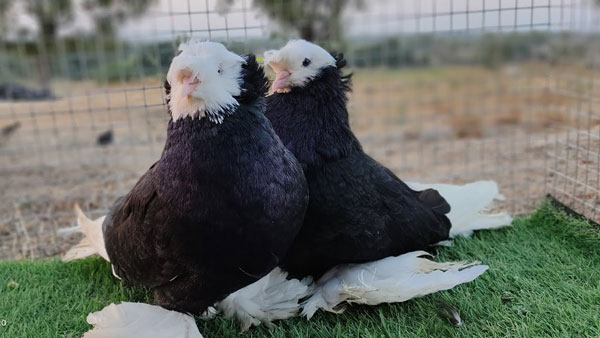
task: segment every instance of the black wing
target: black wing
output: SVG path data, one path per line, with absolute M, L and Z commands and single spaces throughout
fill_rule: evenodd
M 421 191 L 412 190 L 407 184 L 399 179 L 392 171 L 373 160 L 369 158 L 376 174 L 376 189 L 381 195 L 381 201 L 387 207 L 390 217 L 387 223 L 387 228 L 393 240 L 404 242 L 404 247 L 411 251 L 425 248 L 440 241 L 447 239 L 451 225 L 449 219 L 444 215 L 450 211 L 450 206 L 444 198 L 434 189 L 428 189 Z
M 432 210 L 436 213 L 440 215 L 444 215 L 450 212 L 451 207 L 444 198 L 440 195 L 438 191 L 434 189 L 426 189 L 422 191 L 415 191 L 411 189 L 408 185 L 397 177 L 392 171 L 378 163 L 375 160 L 371 159 L 379 168 L 385 172 L 384 179 L 386 183 L 388 178 L 396 182 L 390 186 L 398 184 L 403 188 L 401 189 L 408 191 L 412 191 L 417 197 L 424 205 Z
M 103 225 L 106 249 L 116 274 L 125 280 L 140 283 L 152 288 L 166 283 L 181 274 L 183 270 L 170 252 L 170 238 L 169 232 L 161 230 L 157 225 L 167 228 L 173 217 L 158 197 L 152 174 L 153 165 L 139 180 L 129 194 L 117 200 L 107 216 Z
M 332 266 L 343 263 L 357 263 L 371 261 L 416 250 L 422 250 L 433 244 L 448 238 L 451 223 L 443 213 L 448 207 L 442 197 L 433 190 L 424 192 L 414 191 L 387 169 L 363 153 L 359 153 L 342 160 L 328 163 L 328 165 L 307 171 L 307 179 L 310 189 L 310 199 L 304 225 L 286 262 L 286 267 L 295 276 L 306 274 L 319 275 Z

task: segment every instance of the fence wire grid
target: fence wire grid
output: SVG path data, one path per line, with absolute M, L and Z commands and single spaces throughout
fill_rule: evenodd
M 128 191 L 140 176 L 159 156 L 165 141 L 167 117 L 162 82 L 179 43 L 192 38 L 220 41 L 235 52 L 261 55 L 264 50 L 281 47 L 290 38 L 307 37 L 329 49 L 344 52 L 354 76 L 349 106 L 352 127 L 369 154 L 390 168 L 402 179 L 426 182 L 464 183 L 485 178 L 497 181 L 505 198 L 498 206 L 515 214 L 527 214 L 548 194 L 593 221 L 600 222 L 600 0 L 450 0 L 380 1 L 351 0 L 305 1 L 217 0 L 193 1 L 157 0 L 137 1 L 144 6 L 127 13 L 128 6 L 91 8 L 94 1 L 73 0 L 63 19 L 56 13 L 55 31 L 40 29 L 44 12 L 32 11 L 32 1 L 12 1 L 0 30 L 0 260 L 52 256 L 62 252 L 79 239 L 58 237 L 57 228 L 74 225 L 73 204 L 77 201 L 92 217 L 102 216 L 115 199 Z M 101 19 L 116 13 L 125 13 L 107 29 L 102 29 Z M 51 1 L 40 1 L 46 11 L 53 9 Z

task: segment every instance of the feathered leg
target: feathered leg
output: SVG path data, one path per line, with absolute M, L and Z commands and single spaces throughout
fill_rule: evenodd
M 450 289 L 460 284 L 472 281 L 488 269 L 487 265 L 479 265 L 479 262 L 454 262 L 438 263 L 425 258 L 431 255 L 421 250 L 394 257 L 389 257 L 370 263 L 341 265 L 330 270 L 316 283 L 315 292 L 308 300 L 304 302 L 302 314 L 310 319 L 318 309 L 338 313 L 344 310 L 339 305 L 344 302 L 372 305 L 386 303 L 403 302 L 413 298 L 427 295 L 438 291 Z
M 134 337 L 157 338 L 171 337 L 192 338 L 202 338 L 193 317 L 189 315 L 178 312 L 165 309 L 159 306 L 140 303 L 124 302 L 120 304 L 110 304 L 100 311 L 89 314 L 86 319 L 88 323 L 95 327 L 83 335 L 83 338 L 129 338 Z
M 280 268 L 276 268 L 267 275 L 256 282 L 233 293 L 216 305 L 216 308 L 224 313 L 227 318 L 235 317 L 240 321 L 242 331 L 247 330 L 250 326 L 262 323 L 270 325 L 272 321 L 290 318 L 298 314 L 300 310 L 300 299 L 307 297 L 311 294 L 311 288 L 312 280 L 308 279 L 304 279 L 301 281 L 297 279 L 287 279 L 287 272 L 282 271 Z

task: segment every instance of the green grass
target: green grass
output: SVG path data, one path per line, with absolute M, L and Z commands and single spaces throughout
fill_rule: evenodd
M 437 260 L 481 260 L 490 266 L 489 271 L 473 282 L 453 289 L 403 303 L 373 307 L 353 306 L 341 315 L 319 313 L 309 322 L 301 318 L 278 322 L 275 326 L 254 328 L 241 336 L 248 337 L 600 337 L 600 232 L 585 222 L 568 216 L 545 203 L 529 218 L 515 220 L 514 227 L 501 230 L 480 232 L 470 239 L 458 239 L 453 247 L 440 249 Z M 8 325 L 0 328 L 0 337 L 77 337 L 90 328 L 85 321 L 86 313 L 99 310 L 111 302 L 127 300 L 148 301 L 150 296 L 142 289 L 125 287 L 112 278 L 108 264 L 99 259 L 89 259 L 66 264 L 56 260 L 10 262 L 0 263 L 0 320 L 5 319 Z M 208 338 L 237 336 L 235 321 L 219 318 L 211 321 L 198 321 L 200 331 Z M 458 328 L 454 327 L 439 317 L 436 311 L 443 302 L 449 303 L 459 310 L 464 324 Z

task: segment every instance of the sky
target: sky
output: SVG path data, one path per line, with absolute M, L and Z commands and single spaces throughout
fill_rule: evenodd
M 428 32 L 499 31 L 529 30 L 533 29 L 546 30 L 561 30 L 600 31 L 600 13 L 590 0 L 366 0 L 367 6 L 362 9 L 351 8 L 345 12 L 343 22 L 346 36 L 352 38 L 382 36 L 403 33 Z M 267 37 L 271 31 L 278 30 L 277 26 L 253 7 L 252 0 L 236 0 L 227 14 L 219 13 L 218 0 L 157 0 L 157 3 L 138 19 L 128 21 L 118 29 L 118 35 L 129 40 L 169 40 L 182 35 L 192 36 L 201 39 L 230 40 L 242 40 L 248 38 Z M 81 8 L 81 0 L 74 0 L 77 8 L 75 19 L 69 26 L 62 29 L 61 34 L 69 34 L 76 31 L 89 31 L 93 29 L 93 23 Z M 17 8 L 16 12 L 16 26 L 25 27 L 34 32 L 37 28 L 34 20 Z

